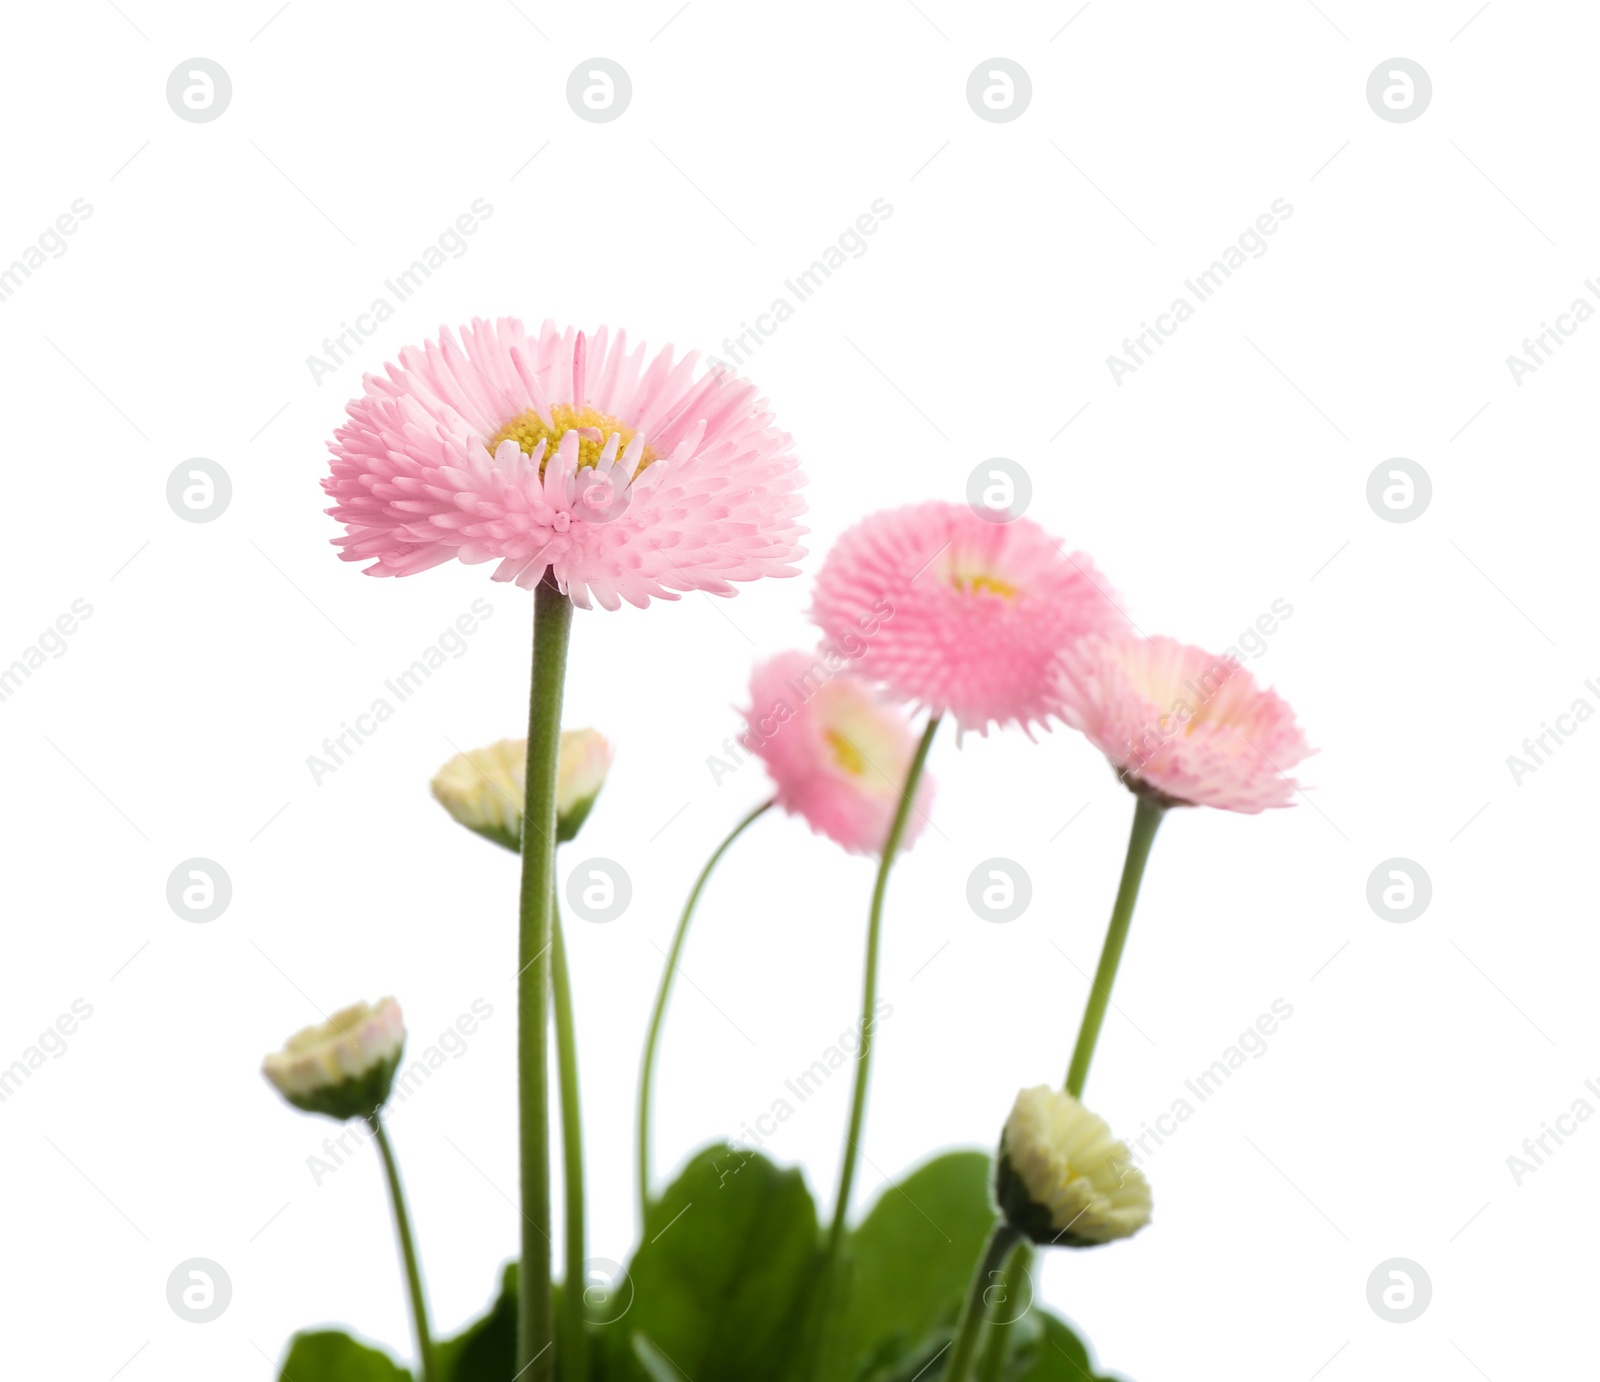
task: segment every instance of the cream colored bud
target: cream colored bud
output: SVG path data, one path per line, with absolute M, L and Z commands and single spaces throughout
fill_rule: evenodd
M 369 1116 L 386 1102 L 407 1036 L 400 1007 L 394 998 L 384 998 L 375 1006 L 363 1002 L 341 1010 L 323 1024 L 307 1027 L 288 1039 L 283 1049 L 264 1058 L 263 1074 L 290 1104 L 305 1111 L 321 1113 L 341 1120 Z
M 1002 1134 L 996 1181 L 997 1197 L 1010 1222 L 1037 1243 L 1083 1247 L 1129 1237 L 1149 1222 L 1152 1204 L 1150 1186 L 1123 1143 L 1114 1138 L 1106 1122 L 1065 1091 L 1040 1086 L 1020 1091 Z
M 456 756 L 441 768 L 431 784 L 434 796 L 458 823 L 514 851 L 520 851 L 522 814 L 524 809 L 527 740 L 507 740 Z M 605 781 L 613 751 L 607 740 L 593 729 L 562 732 L 560 741 L 557 787 L 557 841 L 563 843 L 574 838 L 587 817 Z

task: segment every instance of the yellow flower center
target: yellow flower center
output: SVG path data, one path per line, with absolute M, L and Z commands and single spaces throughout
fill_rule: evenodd
M 957 572 L 952 574 L 952 582 L 957 590 L 965 594 L 989 593 L 1009 601 L 1014 599 L 1018 593 L 1018 588 L 994 576 L 980 574 L 970 575 Z
M 854 776 L 862 776 L 867 772 L 868 763 L 865 757 L 853 742 L 837 730 L 829 729 L 825 731 L 825 738 L 833 752 L 837 764 L 847 772 Z
M 564 403 L 549 408 L 553 427 L 547 427 L 536 411 L 529 409 L 500 428 L 485 444 L 492 456 L 503 441 L 513 440 L 525 454 L 532 455 L 541 440 L 547 443 L 544 465 L 557 450 L 564 435 L 571 430 L 580 433 L 577 467 L 593 467 L 597 465 L 612 433 L 620 434 L 619 457 L 634 439 L 635 430 L 613 417 L 588 406 L 580 410 Z M 647 443 L 643 449 L 636 473 L 641 472 L 658 457 Z

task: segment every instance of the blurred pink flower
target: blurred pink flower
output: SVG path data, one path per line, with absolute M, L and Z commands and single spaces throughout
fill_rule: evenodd
M 1081 730 L 1105 754 L 1126 784 L 1135 789 L 1147 788 L 1172 801 L 1255 814 L 1269 807 L 1288 806 L 1299 785 L 1285 774 L 1312 753 L 1290 707 L 1276 692 L 1259 688 L 1251 674 L 1233 660 L 1166 638 L 1125 634 L 1084 642 L 1067 657 L 1062 682 L 1066 722 Z
M 993 523 L 960 504 L 928 502 L 872 515 L 843 534 L 827 558 L 817 578 L 811 615 L 833 642 L 852 654 L 862 646 L 855 670 L 900 698 L 921 704 L 934 714 L 953 713 L 961 727 L 986 733 L 989 724 L 1041 725 L 1059 708 L 1059 658 L 1080 638 L 1119 627 L 1123 622 L 1104 580 L 1084 554 L 1067 555 L 1040 527 L 1025 518 Z
M 837 656 L 793 651 L 759 664 L 752 675 L 746 733 L 741 741 L 762 759 L 775 785 L 776 803 L 852 853 L 875 855 L 883 850 L 918 741 L 901 710 L 885 702 L 869 683 L 847 670 L 837 670 Z M 932 781 L 923 775 L 901 841 L 908 850 L 926 821 L 933 795 Z
M 602 327 L 593 337 L 548 323 L 532 337 L 514 317 L 474 324 L 402 352 L 382 377 L 368 374 L 332 444 L 332 473 L 322 484 L 336 505 L 327 512 L 347 526 L 342 559 L 371 562 L 367 575 L 409 575 L 454 558 L 470 563 L 499 561 L 493 578 L 533 588 L 548 569 L 575 604 L 617 609 L 623 599 L 639 606 L 692 589 L 731 596 L 732 583 L 797 572 L 803 478 L 791 445 L 752 386 L 719 369 L 695 377 L 695 353 L 674 362 L 671 347 L 651 358 Z

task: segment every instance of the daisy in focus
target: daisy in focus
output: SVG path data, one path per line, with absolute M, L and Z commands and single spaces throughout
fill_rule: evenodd
M 832 549 L 817 578 L 811 616 L 834 644 L 866 644 L 856 666 L 859 674 L 937 716 L 952 714 L 962 728 L 986 733 L 989 724 L 1043 725 L 1059 708 L 1058 660 L 1077 640 L 1123 626 L 1108 586 L 1085 554 L 1066 555 L 1044 530 L 1025 518 L 995 524 L 960 503 L 928 502 L 876 514 L 847 531 Z
M 671 348 L 652 356 L 602 327 L 593 337 L 548 322 L 533 336 L 515 319 L 500 317 L 404 350 L 382 376 L 369 375 L 332 443 L 332 473 L 322 483 L 347 534 L 336 540 L 344 560 L 369 562 L 367 575 L 407 576 L 455 558 L 467 563 L 498 562 L 492 577 L 533 589 L 548 571 L 574 605 L 612 609 L 695 590 L 730 596 L 734 583 L 796 573 L 803 506 L 798 459 L 753 386 L 724 371 L 696 374 L 696 354 L 675 361 Z
M 1124 634 L 1083 643 L 1067 657 L 1062 681 L 1063 719 L 1086 735 L 1133 790 L 1153 792 L 1167 804 L 1205 805 L 1248 814 L 1290 805 L 1298 786 L 1286 773 L 1312 753 L 1289 705 L 1273 691 L 1258 687 L 1251 673 L 1231 660 L 1169 638 Z
M 850 852 L 876 856 L 884 847 L 916 747 L 916 739 L 902 711 L 885 703 L 870 684 L 848 671 L 831 672 L 822 657 L 794 650 L 759 664 L 753 672 L 744 743 L 762 760 L 774 783 L 777 804 Z M 902 849 L 910 847 L 926 821 L 933 794 L 932 780 L 922 777 L 901 841 Z
M 558 740 L 573 608 L 644 606 L 689 591 L 731 596 L 736 583 L 794 574 L 801 555 L 802 476 L 792 445 L 752 386 L 720 368 L 697 373 L 697 354 L 675 359 L 671 348 L 651 355 L 602 327 L 593 337 L 546 322 L 535 335 L 510 317 L 474 323 L 402 352 L 381 376 L 369 375 L 331 443 L 331 472 L 322 484 L 346 533 L 333 541 L 370 575 L 405 577 L 456 558 L 467 564 L 495 562 L 492 578 L 533 591 L 533 652 L 522 809 L 513 816 L 486 814 L 488 837 L 508 845 L 513 823 L 521 837 L 522 884 L 518 894 L 518 1101 L 523 1190 L 517 1343 L 520 1376 L 554 1347 L 549 1140 L 544 1134 L 550 1067 L 549 999 L 554 961 Z M 534 1375 L 548 1376 L 549 1358 Z

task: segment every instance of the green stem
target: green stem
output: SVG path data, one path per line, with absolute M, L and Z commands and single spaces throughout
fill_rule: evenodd
M 1005 1261 L 1022 1234 L 1002 1218 L 994 1226 L 984 1252 L 971 1281 L 949 1360 L 942 1374 L 943 1382 L 966 1382 L 979 1346 L 986 1320 L 986 1294 L 995 1276 L 1003 1274 Z
M 825 1271 L 830 1270 L 837 1256 L 846 1223 L 853 1180 L 859 1156 L 873 1038 L 882 915 L 889 873 L 900 845 L 929 752 L 941 719 L 934 715 L 929 719 L 912 761 L 881 857 L 871 903 L 868 931 L 859 1050 L 857 1055 L 851 1113 L 825 1259 Z
M 369 1121 L 384 1164 L 396 1229 L 406 1274 L 422 1382 L 437 1382 L 426 1304 L 412 1230 L 395 1158 L 380 1111 L 375 1109 Z
M 588 1345 L 585 1304 L 586 1265 L 585 1194 L 581 1110 L 574 1015 L 564 937 L 558 907 L 552 897 L 553 951 L 553 991 L 563 1147 L 563 1179 L 565 1195 L 565 1258 L 563 1375 L 578 1382 L 588 1379 Z
M 706 883 L 724 854 L 744 830 L 774 805 L 775 800 L 768 800 L 743 817 L 712 853 L 697 878 L 685 903 L 663 971 L 647 1035 L 641 1071 L 638 1106 L 638 1184 L 641 1222 L 652 1206 L 650 1156 L 651 1122 L 654 1073 L 661 1029 L 674 975 L 692 917 Z
M 992 1324 L 989 1334 L 988 1343 L 979 1366 L 979 1382 L 1003 1382 L 1012 1351 L 1009 1346 L 1013 1339 L 1008 1330 L 1015 1321 Z M 1032 1245 L 1025 1240 L 1017 1243 L 1000 1269 L 1003 1281 L 1009 1284 L 1029 1279 L 1032 1256 Z
M 550 1047 L 548 996 L 551 985 L 556 794 L 562 697 L 573 608 L 548 574 L 535 590 L 532 668 L 525 786 L 526 798 L 522 825 L 518 997 L 518 1066 L 522 1220 L 518 1323 L 518 1382 L 550 1382 L 554 1374 L 551 1251 L 550 1161 L 548 1092 Z
M 1066 1080 L 1066 1090 L 1076 1098 L 1081 1096 L 1125 944 L 1143 874 L 1154 837 L 1167 808 L 1155 799 L 1142 793 L 1136 795 L 1136 807 L 1122 876 L 1099 962 L 1085 1010 Z

